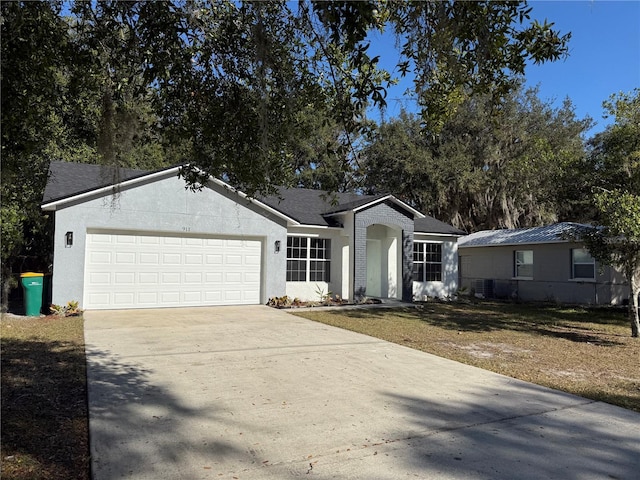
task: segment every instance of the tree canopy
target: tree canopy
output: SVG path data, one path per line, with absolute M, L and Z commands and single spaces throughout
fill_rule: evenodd
M 582 137 L 591 124 L 591 119 L 576 119 L 572 103 L 567 100 L 561 108 L 555 109 L 538 98 L 536 90 L 519 87 L 503 99 L 501 107 L 496 112 L 490 95 L 476 95 L 463 102 L 455 114 L 444 125 L 438 137 L 425 135 L 419 116 L 402 113 L 399 118 L 379 126 L 363 153 L 363 184 L 371 192 L 391 191 L 413 206 L 470 232 L 485 229 L 525 227 L 551 223 L 568 215 L 578 215 L 579 199 L 575 209 L 570 204 L 575 198 L 567 198 L 566 192 L 584 175 L 582 169 L 585 151 Z
M 112 165 L 117 180 L 117 167 L 152 168 L 186 162 L 194 168 L 185 171 L 186 182 L 197 187 L 201 173 L 221 177 L 250 194 L 271 192 L 276 185 L 301 183 L 297 170 L 317 178 L 301 182 L 317 186 L 320 173 L 331 189 L 352 188 L 333 173 L 351 171 L 358 162 L 355 152 L 360 136 L 371 126 L 365 117 L 368 106 L 385 106 L 386 87 L 393 81 L 389 73 L 379 68 L 379 58 L 371 49 L 369 33 L 386 29 L 395 33 L 401 49 L 400 73 L 413 76 L 424 128 L 437 133 L 468 97 L 483 92 L 498 106 L 514 87 L 513 76 L 523 74 L 526 64 L 555 60 L 567 54 L 569 34 L 561 34 L 551 23 L 531 21 L 531 9 L 526 2 L 463 1 L 407 2 L 398 0 L 338 1 L 302 1 L 169 0 L 161 2 L 104 0 L 98 2 L 52 0 L 40 2 L 1 2 L 2 160 L 2 261 L 5 280 L 16 258 L 34 241 L 43 224 L 38 207 L 46 179 L 47 165 L 52 159 Z M 300 169 L 300 153 L 305 149 L 303 140 L 318 134 L 318 121 L 332 130 L 332 146 Z
M 632 92 L 613 95 L 604 105 L 610 115 L 615 116 L 615 123 L 591 140 L 590 160 L 594 177 L 592 199 L 595 209 L 595 226 L 577 228 L 573 235 L 585 242 L 594 257 L 605 264 L 620 268 L 629 282 L 630 287 L 629 308 L 629 317 L 633 336 L 638 337 L 640 333 L 640 325 L 638 304 L 640 293 L 640 88 Z

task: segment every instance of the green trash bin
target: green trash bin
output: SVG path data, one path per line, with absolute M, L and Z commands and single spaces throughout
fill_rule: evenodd
M 25 313 L 28 316 L 39 316 L 42 308 L 43 288 L 43 280 L 44 274 L 31 272 L 26 272 L 21 274 L 21 281 L 24 293 Z

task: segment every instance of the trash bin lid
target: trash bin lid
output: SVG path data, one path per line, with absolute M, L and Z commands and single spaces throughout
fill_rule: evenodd
M 43 277 L 44 275 L 43 273 L 29 272 L 23 272 L 25 273 L 21 273 L 20 277 L 22 278 L 29 277 Z

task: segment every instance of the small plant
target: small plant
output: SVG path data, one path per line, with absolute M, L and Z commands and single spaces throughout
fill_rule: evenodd
M 325 292 L 325 291 L 320 285 L 316 284 L 316 293 L 319 297 L 319 301 L 321 304 L 325 304 L 329 302 L 330 301 L 332 296 L 332 292 L 330 291 Z
M 270 297 L 267 303 L 267 306 L 269 306 L 277 308 L 283 308 L 291 305 L 291 300 L 287 295 L 280 297 Z
M 53 304 L 50 307 L 50 312 L 54 315 L 64 317 L 80 315 L 82 311 L 79 307 L 79 301 L 70 301 L 64 306 Z
M 66 307 L 54 304 L 53 304 L 51 305 L 50 306 L 50 310 L 51 314 L 58 316 L 65 316 Z

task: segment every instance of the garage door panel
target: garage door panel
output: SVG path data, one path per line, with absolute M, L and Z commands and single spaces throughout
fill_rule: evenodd
M 261 242 L 252 240 L 207 238 L 154 235 L 122 235 L 110 233 L 89 233 L 87 239 L 84 307 L 90 309 L 214 305 L 260 303 L 261 273 Z
M 242 281 L 242 273 L 240 272 L 228 272 L 225 276 L 225 281 L 228 283 L 241 283 Z
M 180 272 L 173 272 L 171 273 L 162 273 L 160 285 L 165 284 L 180 284 L 181 275 Z
M 183 301 L 185 302 L 192 303 L 190 302 L 199 303 L 202 301 L 202 295 L 200 291 L 186 291 L 184 292 L 183 293 Z
M 159 281 L 159 273 L 155 272 L 141 272 L 138 277 L 138 281 L 140 285 L 157 285 Z
M 181 265 L 181 254 L 179 253 L 164 253 L 162 256 L 162 264 L 167 265 Z
M 142 305 L 147 305 L 154 306 L 158 305 L 158 294 L 155 292 L 140 292 L 138 295 L 138 303 Z
M 88 258 L 89 262 L 95 265 L 98 264 L 108 265 L 112 263 L 112 258 L 110 252 L 99 251 L 95 251 L 90 253 Z
M 205 283 L 208 284 L 218 284 L 222 282 L 223 280 L 223 273 L 221 272 L 207 272 L 205 275 Z
M 184 264 L 187 265 L 202 265 L 203 263 L 203 256 L 200 254 L 185 254 L 184 257 Z
M 107 286 L 111 284 L 111 277 L 110 273 L 106 272 L 91 272 L 89 278 L 90 283 L 97 285 L 105 285 Z
M 115 280 L 116 284 L 121 285 L 125 284 L 134 285 L 135 283 L 135 276 L 136 278 L 135 272 L 118 272 L 115 276 Z
M 139 256 L 139 263 L 142 265 L 159 265 L 160 263 L 160 254 L 158 253 L 146 253 L 142 252 Z
M 184 282 L 187 284 L 202 284 L 202 273 L 200 272 L 186 272 L 184 275 Z

